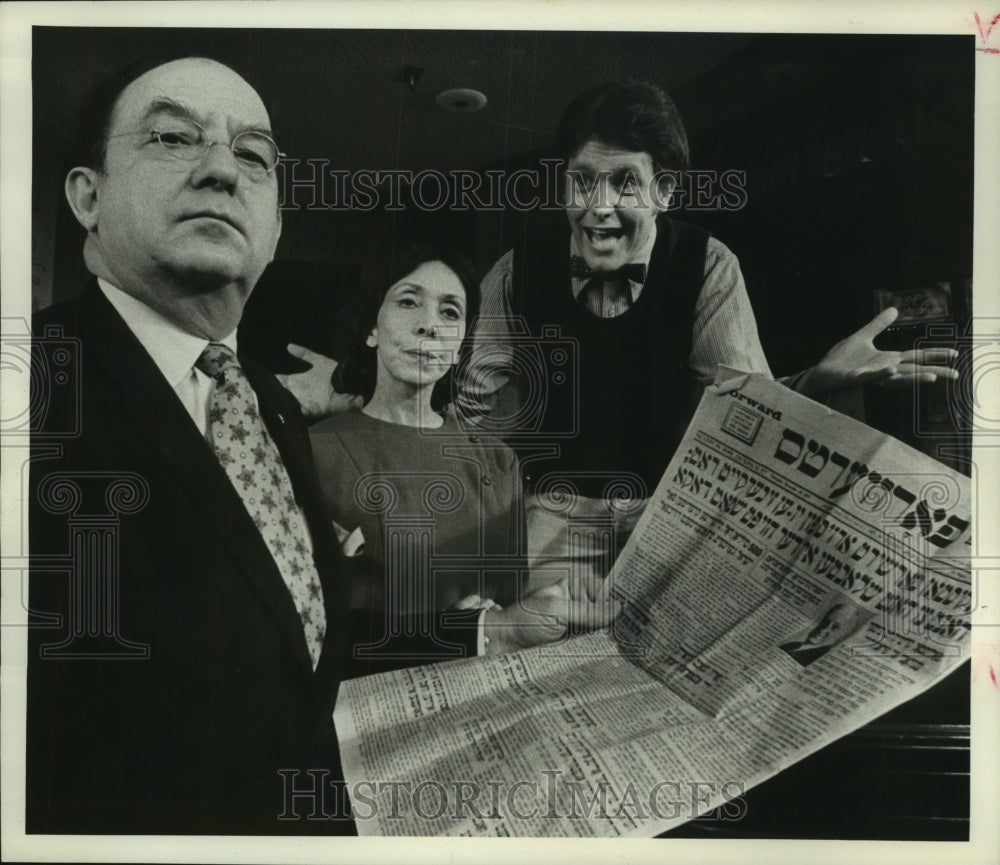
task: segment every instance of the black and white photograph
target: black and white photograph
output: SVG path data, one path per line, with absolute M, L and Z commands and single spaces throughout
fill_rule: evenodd
M 933 7 L 906 23 L 884 3 L 808 15 L 785 4 L 718 8 L 576 1 L 545 4 L 296 3 L 8 4 L 0 12 L 4 108 L 2 133 L 3 755 L 4 859 L 45 861 L 275 861 L 541 857 L 775 861 L 791 852 L 836 861 L 996 861 L 998 680 L 994 522 L 1000 304 L 996 172 L 1000 29 L 998 10 Z
M 838 597 L 826 607 L 808 629 L 795 635 L 786 642 L 781 643 L 779 647 L 801 666 L 807 666 L 825 655 L 855 632 L 861 623 L 864 611 Z

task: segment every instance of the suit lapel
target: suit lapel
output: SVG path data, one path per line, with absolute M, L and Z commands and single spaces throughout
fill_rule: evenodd
M 240 572 L 258 594 L 302 663 L 310 671 L 312 667 L 302 627 L 293 601 L 268 549 L 215 456 L 188 413 L 151 358 L 103 294 L 95 287 L 81 298 L 79 309 L 79 332 L 84 338 L 88 357 L 99 365 L 121 398 L 121 409 L 131 420 L 138 434 L 147 441 L 153 454 L 167 465 L 169 476 L 175 479 L 193 505 L 193 518 L 201 520 L 217 534 L 220 543 L 234 559 Z M 220 509 L 213 508 L 205 495 L 206 488 L 224 489 L 228 498 L 227 507 Z

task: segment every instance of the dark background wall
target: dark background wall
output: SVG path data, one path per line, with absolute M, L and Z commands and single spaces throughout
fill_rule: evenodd
M 277 258 L 254 293 L 242 329 L 242 340 L 276 370 L 295 369 L 283 346 L 293 340 L 336 356 L 342 347 L 342 310 L 356 289 L 362 256 L 411 236 L 444 237 L 466 248 L 482 274 L 518 237 L 562 216 L 558 213 L 421 210 L 403 195 L 403 210 L 327 208 L 311 159 L 344 172 L 429 169 L 513 172 L 552 156 L 549 143 L 561 110 L 582 88 L 621 76 L 650 79 L 672 91 L 688 126 L 695 169 L 745 172 L 746 200 L 739 209 L 681 207 L 677 215 L 710 229 L 740 256 L 766 353 L 777 376 L 814 363 L 828 347 L 874 315 L 876 291 L 944 282 L 951 289 L 951 307 L 943 323 L 963 334 L 970 314 L 966 285 L 971 282 L 974 56 L 973 37 L 465 31 L 271 30 L 35 28 L 33 41 L 34 139 L 33 206 L 34 303 L 37 308 L 75 292 L 86 277 L 80 256 L 81 234 L 62 198 L 62 179 L 79 157 L 73 123 L 91 85 L 144 53 L 206 54 L 231 64 L 250 80 L 268 103 L 283 151 L 286 210 Z M 924 390 L 917 404 L 906 394 L 885 392 L 866 402 L 868 421 L 963 468 L 968 449 L 942 387 Z M 445 113 L 433 97 L 449 87 L 474 87 L 487 95 L 487 107 L 475 114 Z M 882 337 L 882 347 L 907 347 L 928 336 L 927 324 L 898 327 Z M 409 86 L 407 66 L 422 70 Z M 937 445 L 955 439 L 946 454 Z

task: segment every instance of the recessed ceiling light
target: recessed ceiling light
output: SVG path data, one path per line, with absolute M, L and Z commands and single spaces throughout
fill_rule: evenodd
M 487 103 L 487 97 L 481 92 L 473 89 L 463 88 L 444 90 L 435 97 L 436 104 L 444 110 L 459 113 L 473 113 L 482 109 Z

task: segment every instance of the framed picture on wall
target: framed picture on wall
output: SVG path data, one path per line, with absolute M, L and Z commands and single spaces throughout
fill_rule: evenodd
M 952 294 L 949 282 L 930 282 L 911 287 L 877 289 L 875 293 L 876 312 L 880 312 L 890 306 L 895 306 L 900 312 L 895 325 L 952 320 L 953 315 Z

